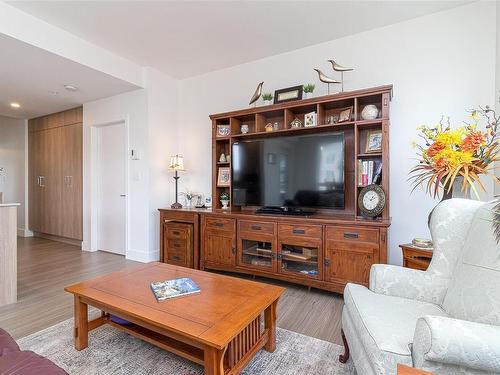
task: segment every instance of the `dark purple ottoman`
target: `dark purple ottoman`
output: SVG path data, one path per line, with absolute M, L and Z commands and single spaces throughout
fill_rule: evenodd
M 19 347 L 12 337 L 5 331 L 0 328 L 0 375 L 69 375 L 63 370 L 49 360 L 31 351 L 20 351 Z

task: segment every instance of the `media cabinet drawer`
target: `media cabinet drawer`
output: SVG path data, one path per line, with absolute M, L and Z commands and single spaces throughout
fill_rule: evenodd
M 235 219 L 218 218 L 212 217 L 207 217 L 205 220 L 205 226 L 207 229 L 211 228 L 220 230 L 235 231 Z
M 165 232 L 168 239 L 181 239 L 186 240 L 190 238 L 190 230 L 191 224 L 180 224 L 182 227 L 179 226 L 179 224 L 172 224 L 173 225 L 168 225 Z
M 275 235 L 276 233 L 276 223 L 252 221 L 240 220 L 238 222 L 240 232 L 244 232 L 257 233 Z
M 355 227 L 341 226 L 326 226 L 326 238 L 329 240 L 358 243 L 360 242 L 371 243 L 377 246 L 379 245 L 379 229 L 371 229 Z
M 167 239 L 167 248 L 169 252 L 171 248 L 172 249 L 175 249 L 174 250 L 186 252 L 188 249 L 187 242 L 186 240 L 178 239 Z
M 167 251 L 167 263 L 176 265 L 187 266 L 186 254 L 182 252 L 171 251 Z
M 297 237 L 297 236 L 301 237 L 318 238 L 322 238 L 322 225 L 301 225 L 283 224 L 279 224 L 279 236 L 282 237 L 287 236 Z

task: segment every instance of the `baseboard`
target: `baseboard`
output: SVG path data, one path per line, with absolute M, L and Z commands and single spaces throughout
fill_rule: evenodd
M 83 251 L 92 252 L 98 251 L 96 250 L 92 250 L 90 244 L 90 242 L 84 241 L 81 242 L 81 247 Z
M 17 228 L 17 236 L 20 237 L 33 237 L 34 233 L 31 230 L 23 228 Z
M 82 244 L 81 240 L 62 237 L 57 236 L 38 232 L 34 232 L 34 237 L 37 237 L 46 239 L 59 242 L 65 243 L 71 245 L 77 246 L 77 247 L 81 248 Z
M 160 251 L 156 250 L 152 252 L 146 252 L 134 250 L 129 250 L 126 255 L 126 259 L 140 262 L 145 263 L 153 262 L 155 261 L 159 261 L 159 257 Z

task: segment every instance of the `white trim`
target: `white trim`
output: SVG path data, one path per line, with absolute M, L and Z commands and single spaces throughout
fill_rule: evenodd
M 130 237 L 130 201 L 129 197 L 130 187 L 129 174 L 130 162 L 128 153 L 130 148 L 129 125 L 129 114 L 123 119 L 119 119 L 103 123 L 93 124 L 89 125 L 90 131 L 90 156 L 91 160 L 90 164 L 90 195 L 89 208 L 91 225 L 90 226 L 90 243 L 86 242 L 82 242 L 82 249 L 90 252 L 98 251 L 98 222 L 99 214 L 98 210 L 99 204 L 99 169 L 98 152 L 99 154 L 98 129 L 107 126 L 123 124 L 125 128 L 125 148 L 126 152 L 125 159 L 125 177 L 126 181 L 125 185 L 126 203 L 125 213 L 126 211 L 125 246 L 125 255 L 128 260 Z
M 126 255 L 126 259 L 140 262 L 145 263 L 154 262 L 159 260 L 160 251 L 158 250 L 153 251 L 155 252 L 146 252 L 135 250 L 129 250 Z
M 17 228 L 17 236 L 20 237 L 33 237 L 33 232 L 31 230 L 23 228 Z

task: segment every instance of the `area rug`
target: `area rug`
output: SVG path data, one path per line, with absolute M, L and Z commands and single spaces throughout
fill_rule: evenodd
M 203 367 L 135 338 L 120 330 L 108 325 L 102 326 L 90 333 L 88 349 L 78 352 L 73 348 L 73 320 L 70 319 L 17 341 L 23 350 L 31 350 L 48 358 L 72 375 L 85 375 L 89 374 L 110 375 L 203 375 Z M 338 362 L 338 356 L 343 350 L 338 345 L 283 329 L 277 328 L 277 349 L 273 354 L 261 350 L 241 374 L 267 375 L 271 374 L 284 375 L 312 375 L 335 374 L 349 375 L 356 374 L 351 361 L 344 365 Z

